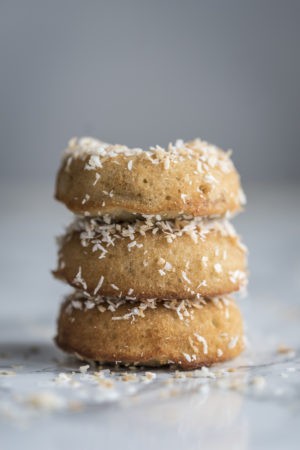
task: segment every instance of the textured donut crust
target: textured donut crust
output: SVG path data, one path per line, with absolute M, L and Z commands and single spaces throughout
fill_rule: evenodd
M 175 311 L 168 309 L 160 302 L 155 309 L 147 309 L 142 317 L 138 317 L 133 320 L 112 320 L 113 317 L 119 317 L 129 312 L 130 306 L 126 303 L 119 307 L 116 312 L 107 311 L 101 312 L 96 308 L 85 310 L 70 308 L 72 296 L 62 305 L 58 321 L 58 330 L 56 338 L 56 343 L 61 349 L 74 354 L 82 359 L 110 363 L 131 364 L 149 366 L 160 366 L 171 364 L 186 369 L 192 369 L 231 359 L 238 355 L 244 349 L 243 330 L 243 325 L 240 311 L 233 300 L 227 300 L 225 305 L 220 301 L 216 304 L 212 301 L 208 301 L 201 309 L 193 308 L 193 319 L 188 321 L 180 319 Z
M 240 210 L 243 203 L 243 194 L 241 189 L 239 176 L 234 166 L 226 153 L 219 149 L 199 140 L 184 144 L 182 149 L 173 148 L 171 152 L 162 149 L 149 151 L 138 151 L 128 149 L 116 154 L 114 152 L 115 146 L 108 147 L 108 151 L 100 156 L 95 153 L 95 145 L 90 149 L 81 146 L 80 141 L 73 143 L 66 153 L 57 177 L 55 198 L 62 202 L 72 211 L 77 214 L 96 216 L 102 216 L 108 213 L 115 221 L 130 220 L 137 215 L 150 214 L 157 214 L 165 218 L 174 218 L 181 215 L 202 216 L 224 215 L 229 212 L 234 213 Z M 98 158 L 96 166 L 90 164 L 90 157 Z M 206 153 L 202 152 L 203 147 L 208 149 Z
M 209 296 L 221 295 L 236 291 L 246 285 L 246 257 L 245 250 L 236 235 L 223 235 L 221 231 L 212 229 L 201 239 L 199 235 L 196 243 L 189 234 L 180 235 L 170 243 L 166 239 L 165 233 L 158 231 L 155 235 L 149 230 L 143 235 L 136 235 L 134 242 L 127 237 L 116 239 L 112 245 L 107 245 L 98 236 L 101 248 L 105 248 L 107 252 L 103 258 L 102 250 L 95 250 L 96 237 L 81 239 L 79 231 L 72 231 L 63 238 L 59 252 L 58 268 L 53 274 L 58 278 L 77 288 L 85 291 L 92 295 L 99 294 L 106 296 L 129 296 L 129 298 L 147 298 L 176 299 L 192 298 L 196 295 Z M 137 244 L 128 248 L 133 243 Z

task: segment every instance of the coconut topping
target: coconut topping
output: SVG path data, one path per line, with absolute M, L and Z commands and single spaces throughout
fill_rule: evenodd
M 130 172 L 133 168 L 133 162 L 132 158 L 139 156 L 148 160 L 154 165 L 161 164 L 165 170 L 169 170 L 172 164 L 176 164 L 187 159 L 195 160 L 195 172 L 206 174 L 206 182 L 210 184 L 218 183 L 217 181 L 209 172 L 209 170 L 218 167 L 222 172 L 227 173 L 233 170 L 233 164 L 230 158 L 231 152 L 225 152 L 219 148 L 209 143 L 198 138 L 194 140 L 186 142 L 182 140 L 178 140 L 174 143 L 169 143 L 166 149 L 159 146 L 150 147 L 147 151 L 140 148 L 130 148 L 124 145 L 114 145 L 106 143 L 90 137 L 83 137 L 81 138 L 72 138 L 69 142 L 67 149 L 64 152 L 64 156 L 67 160 L 66 171 L 73 159 L 87 159 L 85 166 L 85 170 L 94 170 L 101 169 L 105 160 L 121 157 L 128 159 L 127 166 Z
M 168 243 L 172 243 L 177 237 L 187 235 L 196 243 L 200 240 L 204 241 L 207 234 L 213 231 L 221 233 L 222 236 L 228 236 L 235 237 L 240 246 L 240 242 L 233 226 L 225 219 L 216 220 L 201 218 L 196 218 L 192 220 L 179 219 L 173 220 L 158 220 L 156 215 L 146 215 L 142 221 L 138 219 L 132 223 L 125 222 L 121 223 L 110 223 L 112 220 L 104 220 L 100 218 L 77 218 L 68 228 L 67 232 L 80 231 L 81 244 L 85 247 L 92 245 L 93 252 L 100 251 L 100 258 L 104 258 L 108 251 L 108 247 L 114 246 L 116 241 L 120 239 L 126 239 L 130 241 L 127 245 L 129 251 L 134 247 L 142 248 L 142 244 L 137 241 L 139 236 L 145 236 L 146 232 L 155 235 L 159 233 L 163 235 Z M 207 261 L 206 257 L 203 257 L 202 261 L 205 265 Z M 170 270 L 168 264 L 163 270 Z M 238 277 L 238 274 L 232 274 L 232 277 Z
M 98 296 L 91 296 L 86 292 L 81 292 L 77 291 L 72 297 L 71 300 L 66 307 L 66 313 L 71 314 L 73 310 L 87 311 L 91 309 L 96 309 L 102 313 L 106 311 L 116 313 L 121 306 L 126 305 L 128 308 L 127 312 L 121 316 L 115 314 L 112 316 L 112 320 L 133 320 L 137 317 L 144 318 L 146 310 L 152 309 L 156 309 L 158 305 L 162 305 L 165 308 L 174 311 L 177 315 L 179 319 L 188 322 L 193 319 L 193 314 L 195 309 L 202 309 L 210 299 L 199 296 L 193 299 L 176 300 L 162 299 L 155 299 L 157 298 L 138 300 L 134 297 L 125 296 L 121 298 Z M 223 308 L 224 306 L 229 300 L 225 295 L 221 297 L 214 297 L 213 300 L 214 304 Z M 196 339 L 203 344 L 203 348 L 205 355 L 207 352 L 207 345 L 199 334 L 195 335 Z

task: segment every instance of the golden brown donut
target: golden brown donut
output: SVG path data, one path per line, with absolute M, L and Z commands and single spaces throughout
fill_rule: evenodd
M 222 295 L 238 290 L 246 284 L 246 257 L 245 248 L 241 243 L 232 226 L 225 220 L 220 221 L 197 219 L 190 221 L 179 220 L 175 221 L 161 221 L 148 217 L 147 221 L 135 221 L 134 223 L 106 224 L 96 219 L 79 219 L 73 223 L 66 235 L 61 240 L 58 267 L 54 274 L 71 285 L 92 295 L 100 294 L 107 296 L 134 298 L 161 298 L 168 299 L 192 298 L 197 295 L 204 296 Z
M 181 215 L 200 216 L 222 215 L 239 211 L 244 202 L 244 197 L 240 184 L 239 176 L 230 158 L 229 154 L 214 146 L 198 139 L 185 143 L 180 140 L 166 149 L 157 146 L 146 151 L 139 149 L 131 149 L 125 146 L 107 144 L 91 138 L 73 139 L 69 142 L 57 178 L 55 197 L 76 214 L 95 216 L 102 216 L 108 213 L 115 221 L 130 220 L 138 215 L 149 214 L 161 215 L 165 219 L 177 217 Z
M 230 359 L 238 355 L 244 348 L 242 317 L 238 308 L 232 299 L 222 298 L 211 300 L 204 300 L 160 302 L 151 301 L 133 302 L 122 300 L 116 305 L 115 301 L 101 297 L 93 300 L 76 293 L 68 298 L 62 306 L 58 321 L 58 330 L 56 340 L 57 345 L 62 349 L 77 356 L 82 359 L 108 363 L 114 363 L 151 366 L 158 366 L 170 364 L 186 369 L 191 369 Z

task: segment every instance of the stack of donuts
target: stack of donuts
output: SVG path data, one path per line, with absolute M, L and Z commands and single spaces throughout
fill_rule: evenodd
M 242 209 L 245 199 L 238 174 L 230 158 L 230 153 L 198 139 L 188 142 L 180 140 L 164 149 L 158 146 L 145 150 L 118 145 L 112 145 L 90 138 L 73 138 L 64 153 L 56 184 L 56 198 L 67 206 L 76 216 L 59 241 L 58 265 L 53 275 L 74 287 L 74 292 L 65 299 L 60 311 L 56 341 L 60 348 L 85 360 L 126 365 L 159 366 L 165 365 L 190 369 L 233 358 L 243 350 L 244 344 L 242 317 L 236 302 L 229 294 L 245 288 L 247 281 L 247 260 L 246 249 L 228 219 Z

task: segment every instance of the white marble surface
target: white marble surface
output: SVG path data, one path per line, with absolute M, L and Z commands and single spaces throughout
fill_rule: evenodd
M 254 449 L 300 449 L 300 219 L 300 186 L 288 187 L 256 186 L 248 189 L 249 205 L 246 213 L 237 218 L 235 223 L 250 248 L 251 281 L 248 298 L 240 300 L 247 324 L 250 347 L 241 357 L 228 364 L 215 366 L 208 373 L 196 371 L 183 378 L 176 378 L 172 372 L 157 371 L 155 379 L 145 382 L 143 370 L 138 372 L 134 381 L 124 381 L 124 372 L 103 372 L 100 378 L 93 375 L 95 368 L 90 368 L 85 375 L 79 371 L 80 364 L 57 350 L 51 340 L 55 332 L 55 319 L 61 296 L 69 289 L 51 279 L 49 271 L 55 264 L 55 247 L 53 238 L 70 219 L 65 209 L 51 201 L 51 189 L 42 183 L 30 185 L 1 185 L 1 238 L 0 277 L 1 288 L 0 307 L 0 450 L 42 448 L 46 450 L 71 448 L 75 450 L 100 448 L 149 449 Z M 278 352 L 278 347 L 283 345 L 293 350 L 284 353 Z

